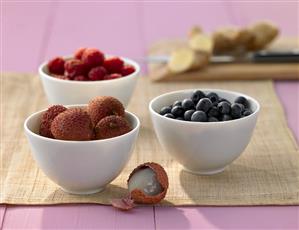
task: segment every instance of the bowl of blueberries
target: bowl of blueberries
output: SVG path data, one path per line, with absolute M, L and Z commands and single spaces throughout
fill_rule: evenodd
M 203 175 L 209 175 L 221 172 L 231 163 L 242 154 L 249 143 L 256 124 L 260 108 L 259 103 L 253 98 L 247 95 L 240 93 L 226 90 L 216 89 L 206 89 L 194 90 L 191 89 L 171 92 L 161 95 L 150 101 L 149 108 L 155 132 L 161 144 L 168 153 L 183 166 L 186 171 L 196 174 Z

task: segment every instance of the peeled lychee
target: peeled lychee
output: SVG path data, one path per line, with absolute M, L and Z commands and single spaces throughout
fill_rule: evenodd
M 46 112 L 44 112 L 41 118 L 40 129 L 39 131 L 40 135 L 45 136 L 43 137 L 53 138 L 53 135 L 51 131 L 51 124 L 55 117 L 59 114 L 68 109 L 61 105 L 54 105 L 50 107 L 49 107 Z
M 99 121 L 95 128 L 95 131 L 96 139 L 103 139 L 110 138 L 122 135 L 131 131 L 131 128 L 129 122 L 124 118 L 120 116 L 119 116 L 111 115 L 113 116 L 108 116 L 104 118 Z
M 61 113 L 55 117 L 51 125 L 51 131 L 55 139 L 66 140 L 79 141 L 83 141 L 92 140 L 94 136 L 92 123 L 90 118 L 88 114 L 84 109 L 80 108 L 71 108 Z
M 150 162 L 141 165 L 134 169 L 130 175 L 128 181 L 128 187 L 130 194 L 131 198 L 137 203 L 148 204 L 155 204 L 161 201 L 165 197 L 169 184 L 167 175 L 163 167 L 156 163 Z
M 87 111 L 90 116 L 91 119 L 94 126 L 98 124 L 99 121 L 105 117 L 113 115 L 121 116 L 124 117 L 125 113 L 124 107 L 120 101 L 113 97 L 109 96 L 98 96 L 90 101 L 88 104 Z

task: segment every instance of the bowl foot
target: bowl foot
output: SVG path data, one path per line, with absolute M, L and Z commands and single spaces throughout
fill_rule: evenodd
M 185 170 L 187 172 L 198 175 L 211 175 L 223 172 L 225 169 L 225 167 L 213 170 L 200 171 L 196 171 L 190 170 L 184 167 L 183 170 Z
M 106 188 L 104 187 L 103 187 L 91 190 L 79 191 L 72 191 L 61 187 L 62 190 L 67 193 L 77 195 L 87 195 L 96 193 L 101 192 Z

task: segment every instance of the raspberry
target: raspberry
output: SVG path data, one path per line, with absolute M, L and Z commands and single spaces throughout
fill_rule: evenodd
M 75 76 L 84 75 L 86 71 L 86 67 L 82 61 L 77 59 L 70 59 L 65 62 L 65 66 L 66 75 L 71 78 L 74 78 Z
M 102 65 L 104 61 L 104 54 L 98 50 L 93 48 L 88 48 L 87 50 L 86 48 L 82 55 L 81 59 L 84 63 L 85 64 L 90 68 Z
M 93 68 L 89 71 L 88 76 L 89 80 L 95 81 L 99 80 L 103 80 L 107 73 L 106 69 L 104 67 L 100 66 L 98 67 Z
M 123 69 L 124 64 L 123 60 L 122 60 L 118 57 L 113 57 L 106 59 L 103 64 L 103 65 L 109 73 L 121 73 L 122 67 Z
M 135 73 L 135 68 L 133 66 L 129 65 L 125 65 L 125 67 L 124 65 L 121 71 L 122 76 L 126 76 L 132 74 L 134 71 Z
M 57 57 L 53 59 L 48 62 L 48 69 L 50 73 L 56 74 L 60 75 L 64 73 L 64 66 L 65 62 L 63 58 L 61 57 Z
M 108 80 L 120 78 L 123 76 L 117 73 L 112 73 L 114 74 L 106 75 L 104 78 L 104 80 Z
M 58 79 L 67 80 L 71 80 L 66 76 L 62 75 L 52 74 L 51 76 Z
M 77 75 L 79 76 L 75 76 L 73 80 L 78 81 L 88 81 L 88 80 L 85 76 L 81 75 Z
M 77 50 L 76 51 L 74 54 L 74 58 L 76 59 L 80 59 L 81 61 L 81 58 L 84 52 L 87 48 L 80 48 Z

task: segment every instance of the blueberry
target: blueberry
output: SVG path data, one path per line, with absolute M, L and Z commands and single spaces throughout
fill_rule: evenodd
M 231 117 L 235 119 L 239 118 L 241 117 L 243 108 L 242 108 L 241 104 L 237 103 L 233 103 L 235 104 L 232 104 L 231 109 Z
M 224 101 L 228 103 L 230 106 L 231 104 L 229 100 L 228 102 L 228 100 L 224 98 L 220 98 L 218 102 L 219 103 Z
M 208 122 L 218 122 L 219 120 L 215 117 L 211 116 L 213 117 L 209 117 L 208 120 Z
M 207 98 L 209 98 L 213 104 L 214 104 L 218 103 L 219 99 L 218 95 L 216 93 L 212 92 L 211 92 L 207 94 Z
M 179 120 L 183 120 L 184 122 L 184 118 L 182 117 L 178 117 L 174 119 Z
M 175 118 L 173 114 L 169 113 L 168 113 L 163 116 L 165 117 L 174 119 Z
M 173 107 L 177 106 L 181 106 L 182 104 L 182 102 L 180 101 L 175 101 L 172 106 Z
M 192 114 L 196 111 L 194 110 L 187 110 L 184 114 L 184 119 L 187 121 L 191 121 L 191 118 Z
M 249 103 L 247 99 L 245 97 L 241 96 L 240 96 L 236 98 L 234 102 L 237 103 L 241 104 L 246 108 L 250 107 L 249 106 Z
M 232 120 L 232 117 L 230 115 L 226 114 L 224 114 L 223 116 L 222 114 L 221 121 L 225 121 Z
M 219 116 L 219 112 L 217 107 L 215 106 L 213 106 L 213 108 L 212 106 L 208 112 L 208 116 L 211 117 L 218 117 Z
M 193 104 L 197 104 L 199 100 L 205 97 L 205 96 L 204 92 L 200 91 L 201 90 L 196 90 L 196 92 L 195 90 L 191 96 L 191 100 L 195 103 Z
M 243 112 L 243 116 L 248 116 L 252 113 L 249 109 L 245 109 Z
M 208 98 L 204 98 L 200 99 L 196 106 L 196 110 L 200 110 L 206 112 L 212 107 L 212 103 L 210 99 Z
M 207 116 L 205 112 L 201 111 L 197 111 L 193 113 L 191 117 L 191 121 L 202 122 L 206 122 L 207 120 Z
M 229 114 L 231 110 L 231 107 L 229 103 L 225 101 L 223 101 L 219 103 L 217 107 L 219 112 L 222 114 Z
M 160 115 L 164 115 L 168 113 L 171 113 L 171 107 L 170 106 L 167 106 L 163 107 L 160 111 Z
M 181 106 L 174 106 L 171 110 L 172 115 L 174 115 L 174 117 L 183 117 L 185 111 L 184 110 Z
M 195 106 L 193 101 L 190 99 L 184 99 L 182 102 L 182 106 L 184 110 L 187 110 L 194 109 Z

